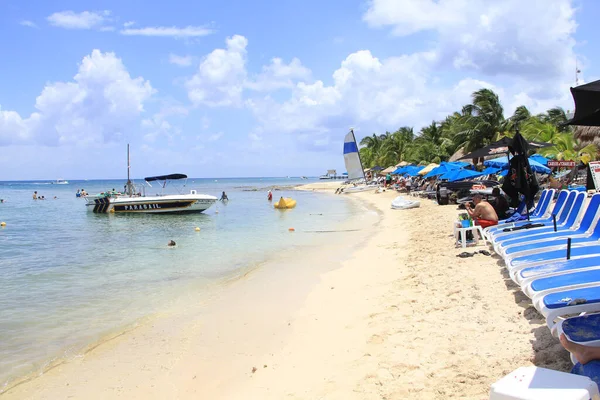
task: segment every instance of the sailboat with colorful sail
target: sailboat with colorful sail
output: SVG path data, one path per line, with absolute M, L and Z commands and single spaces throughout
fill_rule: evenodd
M 351 129 L 349 133 L 345 135 L 343 152 L 346 169 L 348 174 L 348 178 L 354 186 L 344 189 L 344 193 L 355 193 L 375 189 L 375 187 L 366 184 L 366 178 L 363 167 L 353 129 Z

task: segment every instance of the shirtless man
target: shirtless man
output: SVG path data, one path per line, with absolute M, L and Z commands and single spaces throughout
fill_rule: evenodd
M 482 200 L 482 194 L 476 194 L 472 196 L 475 207 L 473 210 L 468 202 L 465 205 L 466 210 L 471 217 L 475 220 L 475 224 L 479 225 L 483 228 L 496 225 L 498 224 L 498 217 L 492 205 L 487 202 Z

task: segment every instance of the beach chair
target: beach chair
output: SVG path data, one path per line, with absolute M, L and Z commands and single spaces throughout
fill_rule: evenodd
M 550 208 L 549 206 L 554 196 L 554 189 L 547 189 L 542 192 L 539 200 L 533 212 L 530 213 L 529 222 L 533 220 L 537 220 L 548 216 Z M 488 236 L 492 232 L 509 227 L 517 226 L 522 223 L 527 223 L 528 221 L 524 220 L 509 222 L 508 223 L 506 218 L 505 220 L 500 220 L 496 226 L 485 228 L 484 233 Z M 526 203 L 522 201 L 516 211 L 521 214 L 525 211 Z
M 487 228 L 487 235 L 491 240 L 491 237 L 506 228 L 510 228 L 524 225 L 529 223 L 533 223 L 550 218 L 552 213 L 559 213 L 568 197 L 569 191 L 563 189 L 559 194 L 553 207 L 550 207 L 553 197 L 550 192 L 546 192 L 545 197 L 539 201 L 534 212 L 530 216 L 529 220 L 524 220 L 508 223 L 501 223 L 498 225 Z
M 582 271 L 577 271 L 555 276 L 540 277 L 529 282 L 525 285 L 521 287 L 523 293 L 532 299 L 534 303 L 541 297 L 551 293 L 568 290 L 595 286 L 600 285 L 600 269 L 596 268 Z
M 505 258 L 505 264 L 511 278 L 524 268 L 533 267 L 550 263 L 563 261 L 567 261 L 567 244 L 565 239 L 565 245 L 558 249 L 550 250 L 541 253 L 537 253 L 516 257 L 511 259 L 510 257 Z M 571 247 L 570 254 L 570 259 L 575 260 L 593 257 L 600 257 L 600 243 L 594 242 L 594 244 L 583 245 L 579 245 L 576 247 Z
M 592 243 L 600 239 L 600 226 L 598 223 L 600 219 L 600 194 L 596 194 L 592 198 L 579 224 L 576 229 L 557 229 L 557 232 L 540 233 L 528 237 L 512 239 L 501 242 L 495 249 L 500 254 L 504 257 L 513 257 L 517 254 L 528 254 L 527 252 L 533 250 L 536 252 L 546 251 L 553 247 L 564 245 L 567 238 L 572 238 L 572 245 L 588 243 Z
M 526 286 L 533 280 L 544 277 L 556 276 L 581 271 L 600 268 L 600 255 L 597 256 L 545 263 L 537 266 L 523 268 L 515 272 L 511 277 L 515 283 L 522 287 Z
M 557 337 L 564 333 L 568 340 L 585 346 L 594 347 L 600 347 L 600 306 L 596 312 L 571 317 L 558 321 L 555 326 L 553 334 Z M 571 353 L 571 360 L 574 365 L 578 362 Z
M 600 309 L 600 283 L 595 285 L 579 288 L 562 290 L 547 294 L 543 296 L 536 296 L 532 301 L 535 308 L 546 318 L 546 322 L 553 334 L 557 333 L 555 326 L 558 319 L 564 319 L 568 316 L 584 313 L 598 312 Z
M 548 227 L 553 229 L 554 221 L 554 216 L 556 216 L 556 222 L 558 227 L 564 225 L 569 215 L 571 210 L 576 203 L 576 200 L 580 194 L 580 199 L 579 210 L 585 198 L 585 194 L 573 191 L 565 191 L 565 195 L 561 192 L 558 199 L 565 198 L 564 202 L 560 203 L 557 201 L 556 205 L 553 210 L 552 216 L 544 219 L 540 219 L 528 222 L 531 224 L 542 225 L 541 227 L 536 227 L 529 229 L 525 229 L 506 232 L 502 230 L 497 230 L 494 232 L 490 232 L 489 236 L 492 242 L 496 243 L 507 238 L 518 237 L 515 235 L 526 235 L 527 233 L 532 234 L 540 229 Z M 523 227 L 528 223 L 523 223 L 516 226 L 516 228 Z M 505 229 L 515 229 L 510 227 L 509 227 L 504 228 Z M 556 208 L 560 205 L 560 209 Z
M 586 195 L 583 193 L 579 193 L 573 206 L 570 211 L 565 223 L 559 226 L 558 221 L 556 231 L 551 227 L 546 227 L 528 232 L 528 230 L 515 232 L 515 235 L 501 238 L 494 243 L 494 248 L 496 252 L 504 257 L 508 254 L 513 254 L 533 249 L 552 246 L 552 241 L 569 237 L 575 239 L 592 238 L 594 227 L 596 227 L 598 211 L 600 204 L 600 194 L 595 195 L 591 200 L 586 208 L 583 207 Z M 561 244 L 565 241 L 563 241 L 557 244 Z

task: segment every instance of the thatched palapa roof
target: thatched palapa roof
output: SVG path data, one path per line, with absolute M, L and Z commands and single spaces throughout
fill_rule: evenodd
M 573 133 L 575 139 L 579 140 L 583 146 L 585 146 L 591 143 L 599 147 L 600 147 L 600 127 L 590 126 L 576 126 Z

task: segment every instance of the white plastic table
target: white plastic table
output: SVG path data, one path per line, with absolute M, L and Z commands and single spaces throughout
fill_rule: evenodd
M 466 232 L 471 231 L 475 240 L 475 244 L 476 246 L 479 242 L 480 237 L 486 244 L 487 241 L 483 231 L 482 227 L 478 225 L 467 227 L 460 227 L 455 224 L 454 227 L 454 236 L 457 243 L 460 241 L 462 245 L 462 249 L 466 247 Z
M 600 396 L 596 383 L 587 377 L 533 366 L 528 367 L 522 367 L 510 373 L 495 383 L 491 385 L 490 395 L 489 400 L 599 400 Z

